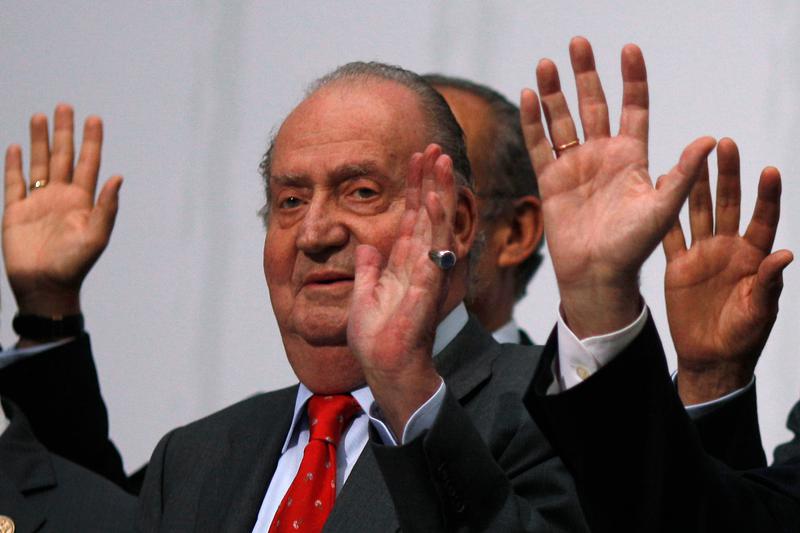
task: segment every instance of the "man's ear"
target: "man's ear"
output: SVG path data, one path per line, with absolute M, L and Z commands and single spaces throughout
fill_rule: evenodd
M 509 267 L 514 267 L 522 263 L 535 252 L 543 237 L 543 217 L 540 199 L 532 195 L 527 195 L 514 200 L 514 209 L 513 216 L 507 222 L 508 226 L 503 233 L 503 239 L 499 246 L 497 258 L 497 266 L 502 268 Z
M 456 210 L 454 217 L 454 251 L 459 259 L 466 257 L 472 247 L 476 236 L 477 220 L 477 204 L 475 196 L 470 190 L 464 187 L 460 187 L 457 194 Z

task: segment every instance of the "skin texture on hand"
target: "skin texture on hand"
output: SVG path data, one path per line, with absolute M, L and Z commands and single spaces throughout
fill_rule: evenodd
M 5 160 L 5 202 L 2 231 L 4 258 L 9 281 L 21 313 L 53 317 L 80 313 L 80 287 L 85 277 L 108 243 L 116 215 L 122 178 L 116 175 L 105 183 L 95 203 L 95 197 L 102 145 L 102 121 L 93 115 L 86 119 L 78 162 L 74 165 L 73 109 L 62 103 L 55 110 L 52 149 L 49 143 L 47 117 L 41 114 L 33 115 L 30 124 L 31 149 L 29 181 L 48 180 L 45 187 L 29 192 L 22 169 L 22 150 L 17 144 L 7 148 Z
M 393 432 L 399 439 L 410 416 L 435 393 L 442 381 L 433 365 L 432 350 L 436 324 L 447 289 L 448 274 L 436 266 L 427 256 L 430 249 L 454 249 L 455 243 L 452 232 L 456 198 L 452 162 L 437 145 L 430 145 L 423 154 L 414 154 L 409 165 L 405 207 L 397 239 L 388 258 L 384 259 L 375 247 L 361 244 L 356 251 L 355 280 L 347 333 L 348 343 L 361 364 L 367 381 Z M 465 256 L 466 250 L 454 250 L 459 258 Z
M 649 102 L 646 69 L 641 51 L 636 45 L 626 45 L 622 51 L 623 98 L 619 132 L 611 137 L 607 103 L 595 65 L 591 46 L 585 38 L 575 37 L 570 44 L 570 55 L 576 82 L 584 143 L 561 150 L 554 156 L 554 147 L 564 146 L 578 140 L 576 129 L 561 87 L 556 65 L 548 59 L 541 60 L 536 71 L 539 96 L 532 90 L 524 90 L 521 99 L 521 118 L 527 146 L 537 175 L 542 199 L 546 239 L 556 274 L 564 314 L 571 330 L 580 338 L 611 332 L 632 323 L 641 311 L 638 277 L 641 266 L 673 224 L 697 174 L 696 170 L 716 142 L 708 137 L 697 139 L 685 149 L 678 163 L 664 178 L 662 187 L 657 190 L 653 187 L 648 168 L 648 128 Z M 546 136 L 539 107 L 541 101 L 551 140 Z
M 685 405 L 689 405 L 713 400 L 747 385 L 777 316 L 779 299 L 783 285 L 782 272 L 794 258 L 790 251 L 782 250 L 771 253 L 780 214 L 781 177 L 777 169 L 768 166 L 761 172 L 757 199 L 752 218 L 744 235 L 739 234 L 741 192 L 738 148 L 731 139 L 722 139 L 717 150 L 718 172 L 716 194 L 716 210 L 712 212 L 712 203 L 707 162 L 703 164 L 689 198 L 691 245 L 688 249 L 679 220 L 664 239 L 663 246 L 666 257 L 665 292 L 669 324 L 678 357 L 678 391 Z

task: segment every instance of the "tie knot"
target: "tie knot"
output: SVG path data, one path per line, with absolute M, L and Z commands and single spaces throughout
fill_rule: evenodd
M 350 394 L 324 396 L 314 395 L 310 400 L 308 406 L 308 413 L 310 429 L 310 439 L 322 440 L 337 446 L 343 432 L 348 426 L 352 420 L 361 410 L 359 405 Z

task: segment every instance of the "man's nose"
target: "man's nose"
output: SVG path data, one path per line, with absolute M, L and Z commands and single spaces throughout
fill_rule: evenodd
M 308 255 L 320 254 L 346 245 L 348 238 L 348 232 L 345 225 L 338 215 L 337 210 L 325 201 L 312 201 L 301 224 L 296 243 L 298 249 Z

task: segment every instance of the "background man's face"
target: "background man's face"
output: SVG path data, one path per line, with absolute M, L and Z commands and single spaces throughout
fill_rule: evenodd
M 346 374 L 351 382 L 360 376 L 360 370 L 346 347 L 346 328 L 354 274 L 354 252 L 357 244 L 371 244 L 388 258 L 404 208 L 405 180 L 410 155 L 425 147 L 422 115 L 414 95 L 407 89 L 395 83 L 370 79 L 367 83 L 336 82 L 316 92 L 293 111 L 281 127 L 273 149 L 269 221 L 264 250 L 264 269 L 273 307 L 291 363 L 300 380 L 313 389 L 335 389 Z

